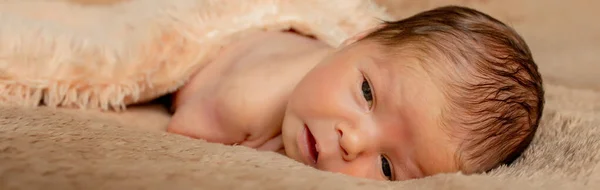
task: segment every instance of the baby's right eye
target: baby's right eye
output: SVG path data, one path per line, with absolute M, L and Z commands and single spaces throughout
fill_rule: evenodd
M 361 87 L 362 92 L 364 97 L 368 104 L 369 108 L 371 108 L 373 104 L 373 97 L 370 84 L 369 83 L 367 79 L 363 76 L 363 81 Z

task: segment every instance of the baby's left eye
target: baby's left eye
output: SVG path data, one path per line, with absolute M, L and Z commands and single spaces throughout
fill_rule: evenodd
M 381 167 L 383 175 L 389 180 L 391 181 L 395 180 L 393 179 L 392 168 L 389 159 L 385 156 L 381 155 L 380 157 L 381 161 Z
M 367 79 L 363 76 L 363 81 L 361 87 L 362 92 L 364 97 L 368 104 L 369 108 L 371 108 L 373 104 L 373 99 L 371 89 L 371 87 Z

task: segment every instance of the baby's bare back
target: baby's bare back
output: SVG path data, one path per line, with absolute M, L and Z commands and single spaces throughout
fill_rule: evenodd
M 209 65 L 201 70 L 182 88 L 175 95 L 174 106 L 175 112 L 169 126 L 169 131 L 214 142 L 228 144 L 238 144 L 261 149 L 280 149 L 281 143 L 278 137 L 281 131 L 281 125 L 287 102 L 287 98 L 296 85 L 310 69 L 323 59 L 331 49 L 319 41 L 292 33 L 282 32 L 257 32 L 249 35 L 244 39 L 225 48 L 221 54 Z

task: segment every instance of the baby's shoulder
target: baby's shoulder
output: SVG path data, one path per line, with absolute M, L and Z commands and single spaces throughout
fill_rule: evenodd
M 287 101 L 287 93 L 282 87 L 281 81 L 273 80 L 265 80 L 265 76 L 256 76 L 252 77 L 253 73 L 232 75 L 221 78 L 215 87 L 205 92 L 206 96 L 210 96 L 208 99 L 214 103 L 216 111 L 220 116 L 220 124 L 240 126 L 250 130 L 259 128 L 280 126 L 284 114 Z

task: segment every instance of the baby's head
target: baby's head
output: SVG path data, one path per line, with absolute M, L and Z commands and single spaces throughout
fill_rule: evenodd
M 449 6 L 424 12 L 400 21 L 386 23 L 372 30 L 355 36 L 306 75 L 291 95 L 283 122 L 283 140 L 287 155 L 295 159 L 320 169 L 362 177 L 380 179 L 402 180 L 449 172 L 477 173 L 487 171 L 503 164 L 509 164 L 519 157 L 532 140 L 542 113 L 544 102 L 542 81 L 529 49 L 524 41 L 514 30 L 488 15 L 468 8 Z

